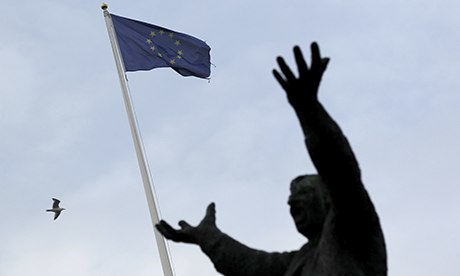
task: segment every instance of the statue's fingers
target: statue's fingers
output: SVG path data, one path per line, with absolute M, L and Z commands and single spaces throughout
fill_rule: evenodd
M 206 214 L 205 216 L 207 220 L 215 222 L 216 216 L 215 203 L 213 202 L 209 204 L 206 210 Z
M 185 221 L 183 220 L 182 220 L 178 222 L 178 225 L 183 229 L 192 228 L 192 226 Z
M 177 230 L 172 227 L 165 221 L 161 220 L 158 224 L 155 225 L 156 229 L 166 238 L 171 240 L 178 241 L 178 235 Z
M 162 232 L 175 232 L 177 231 L 166 222 L 167 221 L 161 220 L 156 226 L 160 231 L 160 232 L 164 233 Z
M 306 63 L 300 48 L 299 46 L 295 46 L 294 49 L 294 54 L 298 69 L 299 75 L 300 76 L 302 76 L 308 73 L 308 67 Z
M 294 75 L 290 69 L 287 65 L 282 57 L 278 57 L 277 60 L 277 62 L 281 70 L 281 71 L 284 75 L 288 83 L 289 82 L 295 81 L 295 79 L 296 79 Z
M 315 42 L 314 41 L 311 45 L 311 56 L 312 60 L 311 65 L 311 70 L 316 72 L 320 71 L 322 62 L 319 48 L 318 44 Z
M 322 58 L 321 63 L 321 72 L 323 73 L 326 69 L 330 60 L 329 58 Z
M 274 70 L 272 71 L 275 78 L 285 91 L 287 91 L 287 83 L 281 75 L 277 70 Z

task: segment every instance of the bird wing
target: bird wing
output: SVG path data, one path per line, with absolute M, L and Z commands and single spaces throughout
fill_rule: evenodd
M 61 212 L 59 211 L 57 212 L 55 212 L 54 220 L 56 220 L 59 216 Z
M 53 206 L 51 207 L 55 208 L 59 208 L 59 206 L 60 200 L 56 199 L 57 198 L 52 198 L 53 202 Z

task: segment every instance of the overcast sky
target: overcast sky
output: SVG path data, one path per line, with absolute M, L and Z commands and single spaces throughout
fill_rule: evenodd
M 211 46 L 212 70 L 211 81 L 181 76 L 167 68 L 127 74 L 163 218 L 175 225 L 180 218 L 197 225 L 210 201 L 216 202 L 217 223 L 221 230 L 252 247 L 269 251 L 294 251 L 307 241 L 296 231 L 287 204 L 290 180 L 301 174 L 315 172 L 305 149 L 300 128 L 283 92 L 271 75 L 277 55 L 282 55 L 293 66 L 292 47 L 299 44 L 308 58 L 310 42 L 318 41 L 322 54 L 332 58 L 320 89 L 320 99 L 348 137 L 360 163 L 364 182 L 380 216 L 388 251 L 389 276 L 453 276 L 460 275 L 460 177 L 458 172 L 460 131 L 460 52 L 460 2 L 453 0 L 302 1 L 298 0 L 250 1 L 125 1 L 115 0 L 108 3 L 110 12 L 187 33 L 204 40 Z M 0 63 L 1 67 L 0 138 L 0 275 L 11 276 L 82 276 L 161 275 L 161 267 L 105 23 L 99 1 L 12 1 L 0 0 Z M 169 243 L 176 275 L 219 275 L 197 246 Z M 56 221 L 45 210 L 52 205 L 51 197 L 58 197 L 66 209 Z

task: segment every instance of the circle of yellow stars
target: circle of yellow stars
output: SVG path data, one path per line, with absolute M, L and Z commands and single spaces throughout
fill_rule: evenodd
M 149 49 L 156 54 L 159 58 L 163 58 L 163 54 L 157 48 L 154 44 L 153 38 L 154 38 L 158 35 L 162 36 L 166 35 L 172 40 L 174 40 L 174 45 L 177 47 L 181 46 L 181 42 L 180 40 L 175 38 L 175 36 L 173 32 L 168 32 L 168 33 L 163 30 L 159 30 L 159 31 L 152 30 L 150 33 L 148 38 L 146 38 L 146 42 L 149 46 Z M 175 57 L 170 59 L 169 62 L 172 65 L 176 64 L 176 59 L 180 59 L 179 60 L 183 58 L 183 51 L 179 49 L 178 49 Z

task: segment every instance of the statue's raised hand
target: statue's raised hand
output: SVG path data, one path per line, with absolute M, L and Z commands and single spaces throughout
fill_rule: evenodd
M 176 242 L 180 242 L 196 244 L 200 245 L 207 237 L 216 233 L 220 232 L 216 226 L 215 219 L 215 205 L 216 204 L 212 203 L 208 205 L 205 216 L 198 226 L 194 227 L 190 225 L 186 222 L 182 220 L 178 223 L 181 228 L 179 229 L 175 229 L 169 225 L 166 221 L 162 220 L 156 226 L 160 233 L 162 233 L 165 238 L 172 240 Z
M 273 74 L 286 93 L 289 102 L 296 111 L 302 110 L 310 103 L 317 102 L 317 94 L 321 79 L 329 61 L 329 58 L 321 58 L 320 52 L 317 43 L 313 42 L 311 45 L 311 64 L 310 69 L 307 65 L 300 49 L 297 45 L 294 48 L 294 54 L 298 69 L 298 77 L 296 78 L 292 71 L 287 65 L 282 57 L 278 57 L 277 60 L 281 73 L 276 70 L 273 70 Z

